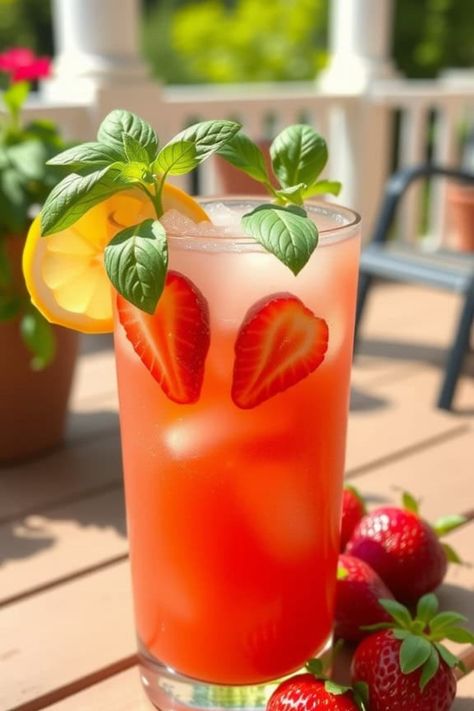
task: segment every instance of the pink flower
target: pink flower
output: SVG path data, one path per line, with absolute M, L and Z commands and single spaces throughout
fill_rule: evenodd
M 50 59 L 44 56 L 40 57 L 36 56 L 33 51 L 27 48 L 13 48 L 0 54 L 0 70 L 9 74 L 12 82 L 33 80 L 46 77 L 50 74 L 51 64 Z

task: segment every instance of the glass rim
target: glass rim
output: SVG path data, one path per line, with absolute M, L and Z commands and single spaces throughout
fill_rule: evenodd
M 319 229 L 320 245 L 327 245 L 347 238 L 358 231 L 361 223 L 361 216 L 354 210 L 337 203 L 320 200 L 307 200 L 303 206 L 309 210 L 324 212 L 334 219 L 335 215 L 345 221 L 333 226 Z M 211 234 L 179 234 L 169 230 L 166 235 L 174 242 L 200 245 L 211 243 L 225 245 L 228 249 L 231 244 L 240 247 L 250 246 L 264 250 L 253 238 L 247 235 L 225 234 L 221 235 Z M 262 204 L 265 200 L 265 196 L 244 195 L 223 195 L 199 197 L 195 198 L 205 209 L 206 205 L 213 203 L 234 204 Z

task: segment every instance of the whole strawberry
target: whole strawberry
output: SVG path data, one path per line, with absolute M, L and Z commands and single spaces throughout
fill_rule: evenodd
M 462 666 L 458 659 L 441 644 L 442 639 L 447 638 L 455 641 L 472 642 L 474 637 L 469 631 L 458 625 L 466 619 L 459 614 L 448 612 L 437 613 L 438 603 L 433 593 L 420 598 L 417 610 L 417 617 L 413 619 L 407 608 L 392 600 L 382 600 L 381 604 L 392 614 L 393 622 L 375 626 L 383 629 L 372 634 L 361 642 L 357 648 L 352 661 L 352 677 L 355 683 L 367 683 L 370 711 L 449 711 L 456 693 L 456 680 L 453 672 L 454 666 Z
M 364 501 L 355 487 L 346 485 L 343 491 L 341 529 L 340 550 L 343 552 L 355 528 L 366 512 Z
M 390 620 L 390 616 L 379 602 L 379 598 L 394 599 L 392 594 L 380 577 L 369 565 L 362 560 L 345 554 L 340 554 L 338 562 L 335 611 L 335 636 L 350 641 L 358 641 L 368 634 L 360 627 Z
M 319 708 L 331 711 L 364 711 L 366 708 L 360 691 L 354 691 L 349 687 L 339 685 L 325 678 L 323 674 L 323 665 L 319 659 L 309 661 L 307 665 L 309 672 L 291 677 L 279 684 L 267 703 L 266 711 L 312 711 Z M 365 685 L 361 685 L 361 692 L 366 693 Z
M 421 596 L 436 589 L 445 577 L 448 561 L 460 562 L 453 550 L 438 540 L 440 536 L 465 522 L 464 517 L 454 516 L 442 518 L 432 527 L 419 516 L 417 503 L 410 494 L 405 493 L 403 497 L 405 508 L 390 506 L 378 508 L 364 517 L 356 527 L 346 547 L 346 552 L 365 561 L 376 571 L 398 600 L 408 603 L 416 602 Z

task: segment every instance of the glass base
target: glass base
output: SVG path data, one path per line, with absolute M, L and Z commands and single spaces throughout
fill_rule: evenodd
M 199 681 L 178 673 L 151 657 L 141 648 L 139 652 L 139 667 L 142 683 L 149 699 L 155 707 L 161 711 L 165 711 L 234 710 L 259 710 L 264 709 L 269 698 L 277 686 L 285 677 L 258 684 L 236 686 L 213 684 Z M 332 645 L 332 636 L 317 656 L 330 652 Z M 306 671 L 302 668 L 300 672 Z

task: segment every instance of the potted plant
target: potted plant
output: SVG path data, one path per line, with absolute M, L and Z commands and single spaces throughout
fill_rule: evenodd
M 30 90 L 30 81 L 46 76 L 49 70 L 49 59 L 37 57 L 28 49 L 12 49 L 0 55 L 0 71 L 9 77 L 8 86 L 3 93 L 4 109 L 0 118 L 0 391 L 0 463 L 31 456 L 54 446 L 62 439 L 77 348 L 77 336 L 69 331 L 51 326 L 31 304 L 24 286 L 21 268 L 21 259 L 24 240 L 34 214 L 57 181 L 57 175 L 54 168 L 46 166 L 46 161 L 64 147 L 64 143 L 55 125 L 47 121 L 33 121 L 24 125 L 21 119 L 21 110 Z

